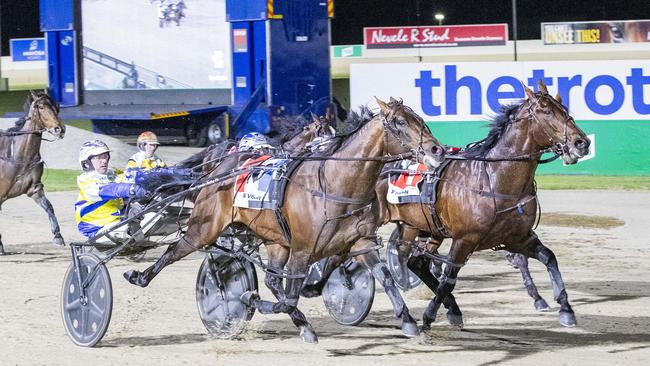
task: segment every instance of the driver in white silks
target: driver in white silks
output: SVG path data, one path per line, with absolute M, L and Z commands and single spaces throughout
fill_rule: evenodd
M 266 136 L 260 133 L 256 132 L 252 132 L 244 135 L 240 140 L 237 146 L 232 148 L 230 151 L 231 153 L 236 151 L 243 152 L 259 152 L 263 149 L 274 149 L 275 147 L 270 144 Z

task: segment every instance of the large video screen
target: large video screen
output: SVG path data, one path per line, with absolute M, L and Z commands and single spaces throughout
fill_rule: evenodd
M 230 88 L 231 71 L 230 56 L 229 25 L 225 19 L 225 0 L 82 0 L 83 62 L 84 90 L 149 89 L 185 89 Z

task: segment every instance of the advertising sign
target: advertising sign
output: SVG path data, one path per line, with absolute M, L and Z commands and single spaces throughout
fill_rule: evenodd
M 10 39 L 10 49 L 11 57 L 13 62 L 36 61 L 45 61 L 46 57 L 45 42 L 44 38 L 28 38 L 24 39 Z
M 542 38 L 545 45 L 570 44 L 616 43 L 650 42 L 650 20 L 632 20 L 630 21 L 610 21 L 588 22 L 568 22 L 542 23 Z
M 525 97 L 521 81 L 535 89 L 538 80 L 543 79 L 551 92 L 561 94 L 563 102 L 577 118 L 597 120 L 618 119 L 650 119 L 650 66 L 646 60 L 606 61 L 500 62 L 452 63 L 364 64 L 352 64 L 350 70 L 351 106 L 373 102 L 375 95 L 386 98 L 390 96 L 401 97 L 420 115 L 438 121 L 475 121 L 499 111 L 500 104 L 516 101 Z
M 400 98 L 429 124 L 434 135 L 445 144 L 462 147 L 473 141 L 484 139 L 489 131 L 488 123 L 500 110 L 500 105 L 518 103 L 525 97 L 522 82 L 535 90 L 538 79 L 543 79 L 552 95 L 560 94 L 563 103 L 592 141 L 591 152 L 576 165 L 564 166 L 558 161 L 540 166 L 538 172 L 560 174 L 650 175 L 650 152 L 647 148 L 647 138 L 650 134 L 650 66 L 646 60 L 620 60 L 612 61 L 502 62 L 379 64 L 351 64 L 350 90 L 352 106 L 366 105 L 376 108 L 375 96 L 387 101 L 390 97 Z
M 408 48 L 431 47 L 475 46 L 498 45 L 505 45 L 508 38 L 508 31 L 507 24 L 487 24 L 485 25 L 428 26 L 400 27 L 370 27 L 364 28 L 364 43 L 367 48 Z
M 362 57 L 362 45 L 346 45 L 344 46 L 332 46 L 333 53 L 333 57 L 336 58 Z

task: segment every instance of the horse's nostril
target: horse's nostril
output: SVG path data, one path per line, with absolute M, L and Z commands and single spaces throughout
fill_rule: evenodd
M 578 148 L 586 148 L 589 146 L 589 142 L 588 140 L 578 139 L 575 142 L 575 146 Z

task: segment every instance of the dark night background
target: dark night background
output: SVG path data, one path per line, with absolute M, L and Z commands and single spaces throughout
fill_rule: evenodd
M 336 17 L 332 22 L 332 44 L 363 44 L 362 28 L 368 26 L 429 25 L 437 23 L 433 18 L 433 13 L 440 12 L 445 15 L 444 25 L 463 24 L 508 23 L 512 38 L 512 15 L 511 0 L 472 1 L 452 0 L 442 1 L 430 0 L 335 0 L 335 11 Z M 540 22 L 563 21 L 650 19 L 650 0 L 631 0 L 621 1 L 603 0 L 571 1 L 549 0 L 517 0 L 518 39 L 540 39 Z M 0 22 L 2 41 L 2 55 L 9 55 L 8 40 L 12 38 L 38 37 L 42 35 L 39 29 L 39 0 L 0 0 Z

